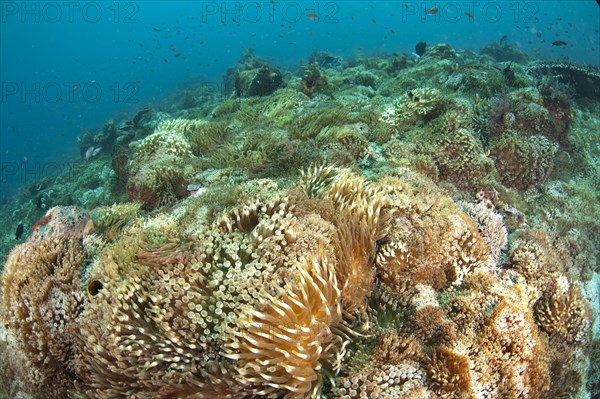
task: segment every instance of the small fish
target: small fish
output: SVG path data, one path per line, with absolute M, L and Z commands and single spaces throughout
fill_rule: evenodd
M 464 14 L 465 15 L 471 20 L 475 20 L 475 16 L 471 13 L 467 11 L 465 11 Z
M 319 18 L 318 14 L 314 13 L 310 13 L 306 14 L 306 17 L 310 20 L 317 20 Z
M 316 32 L 314 31 L 309 31 L 308 34 L 312 36 L 316 35 Z
M 189 193 L 190 198 L 191 197 L 198 197 L 208 190 L 207 189 L 207 188 L 202 186 L 198 184 L 189 184 L 186 189 Z
M 371 17 L 371 22 L 375 24 L 377 24 L 377 23 L 376 19 L 372 18 Z
M 432 7 L 426 10 L 426 14 L 429 15 L 434 15 L 438 12 L 438 8 L 435 6 L 433 7 Z
M 165 63 L 169 63 L 168 59 L 167 58 L 163 58 L 163 62 Z
M 157 32 L 160 32 L 161 30 L 161 29 L 157 27 L 153 27 L 153 30 Z
M 390 30 L 390 34 L 391 33 L 395 35 L 396 33 L 394 29 L 392 27 Z
M 563 47 L 568 45 L 568 43 L 564 41 L 560 40 L 556 41 L 555 41 L 551 43 L 553 47 L 554 46 L 559 46 Z
M 95 147 L 91 155 L 93 157 L 97 155 L 98 155 L 98 154 L 102 149 L 101 147 L 97 147 L 96 149 Z
M 20 223 L 16 229 L 15 240 L 20 240 L 24 231 L 24 224 L 22 223 Z
M 88 161 L 93 157 L 94 149 L 93 145 L 86 150 L 85 156 L 85 160 Z

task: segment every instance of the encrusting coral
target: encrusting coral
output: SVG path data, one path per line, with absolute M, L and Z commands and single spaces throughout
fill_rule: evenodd
M 128 179 L 126 183 L 126 190 L 130 200 L 142 203 L 142 207 L 146 210 L 150 210 L 167 205 L 172 205 L 178 200 L 185 198 L 188 194 L 186 190 L 187 183 L 191 177 L 191 172 L 189 165 L 194 156 L 188 135 L 197 130 L 206 123 L 180 118 L 175 119 L 166 119 L 159 122 L 154 133 L 140 140 L 129 144 L 135 153 L 128 166 Z
M 525 137 L 515 133 L 506 135 L 501 138 L 492 145 L 491 156 L 495 161 L 501 181 L 508 186 L 523 190 L 541 184 L 547 180 L 554 167 L 554 160 L 558 147 L 543 136 L 539 135 Z
M 437 164 L 442 178 L 446 179 L 453 182 L 459 187 L 471 190 L 477 190 L 487 186 L 491 180 L 490 176 L 494 170 L 494 166 L 492 160 L 486 156 L 480 143 L 472 132 L 466 129 L 459 128 L 449 133 L 439 140 L 435 157 L 436 164 Z
M 586 308 L 573 290 L 543 292 L 521 280 L 502 277 L 498 264 L 506 241 L 506 230 L 497 214 L 482 204 L 456 203 L 425 178 L 404 171 L 410 185 L 395 175 L 369 180 L 346 169 L 318 165 L 304 172 L 297 185 L 252 199 L 226 211 L 200 229 L 184 235 L 177 219 L 146 219 L 137 215 L 137 206 L 117 211 L 125 220 L 112 223 L 108 209 L 92 215 L 99 225 L 95 228 L 74 210 L 54 208 L 52 221 L 11 253 L 5 273 L 3 296 L 8 328 L 16 337 L 5 355 L 4 367 L 15 382 L 14 389 L 41 398 L 40 381 L 55 381 L 55 398 L 67 393 L 82 398 L 156 397 L 233 398 L 317 398 L 326 392 L 335 397 L 409 398 L 543 397 L 544 392 L 563 392 L 549 380 L 548 365 L 557 360 L 557 338 L 578 359 L 575 349 L 589 340 Z M 347 367 L 349 353 L 363 352 L 373 337 L 379 337 L 371 355 L 356 369 Z M 41 378 L 18 371 L 23 363 L 32 365 Z M 110 230 L 111 241 L 91 237 Z M 26 286 L 18 282 L 22 271 L 28 273 Z M 533 269 L 525 273 L 528 279 L 536 277 Z M 512 261 L 523 264 L 516 252 Z
M 192 98 L 191 90 L 181 102 L 185 108 L 146 109 L 125 124 L 109 122 L 104 131 L 110 146 L 86 164 L 86 170 L 115 172 L 86 182 L 92 196 L 97 184 L 115 187 L 92 203 L 70 197 L 48 180 L 27 189 L 20 198 L 38 209 L 25 215 L 23 211 L 1 212 L 0 219 L 25 224 L 3 267 L 0 315 L 0 397 L 34 398 L 517 399 L 584 398 L 597 394 L 598 140 L 592 133 L 599 124 L 590 90 L 576 86 L 576 103 L 553 69 L 494 62 L 468 52 L 431 44 L 418 60 L 403 54 L 350 60 L 331 55 L 311 70 L 282 74 L 251 54 L 227 75 L 232 95 L 220 103 Z M 46 210 L 50 203 L 78 203 Z
M 95 260 L 83 272 L 85 252 L 81 244 L 63 249 L 75 257 L 70 273 L 85 279 L 69 278 L 68 293 L 80 299 L 64 318 L 73 325 L 63 331 L 70 338 L 68 352 L 50 365 L 40 365 L 43 373 L 51 377 L 53 367 L 67 362 L 76 391 L 84 397 L 129 397 L 147 392 L 160 392 L 161 397 L 193 394 L 197 397 L 252 397 L 258 394 L 291 398 L 316 397 L 322 389 L 324 376 L 333 376 L 341 369 L 347 341 L 355 335 L 352 314 L 363 310 L 372 285 L 376 244 L 386 233 L 383 203 L 362 178 L 328 168 L 318 168 L 305 181 L 326 180 L 317 192 L 306 186 L 303 191 L 318 194 L 312 200 L 319 214 L 304 205 L 296 210 L 296 204 L 310 199 L 297 188 L 294 197 L 278 197 L 268 202 L 258 201 L 226 213 L 209 228 L 189 236 L 169 236 L 156 241 L 137 219 L 122 227 L 116 239 L 97 254 Z M 20 253 L 29 243 L 15 249 L 4 282 L 11 288 L 13 265 L 21 262 Z M 8 315 L 17 319 L 22 300 L 6 303 Z M 34 355 L 48 360 L 52 350 L 41 346 Z M 44 261 L 35 257 L 27 261 L 34 270 L 40 269 Z M 54 256 L 55 250 L 40 247 L 35 256 Z M 18 345 L 37 343 L 40 336 L 17 340 Z M 12 290 L 6 290 L 5 299 L 10 299 Z M 34 324 L 42 316 L 32 315 Z M 42 340 L 59 339 L 60 334 Z
M 448 348 L 444 347 L 439 347 L 431 357 L 429 365 L 427 369 L 433 390 L 441 396 L 448 396 L 452 393 L 452 397 L 463 398 L 468 398 L 472 393 L 472 384 L 470 372 L 470 366 L 468 357 L 454 352 Z
M 553 292 L 549 292 L 537 302 L 534 309 L 536 321 L 540 328 L 552 338 L 572 344 L 585 341 L 585 335 L 587 328 L 585 315 L 587 310 L 576 287 L 572 286 L 566 293 Z
M 420 118 L 430 119 L 438 115 L 443 104 L 439 90 L 431 88 L 419 88 L 410 91 L 405 95 L 395 100 L 391 106 L 387 107 L 380 117 L 383 121 L 395 127 L 412 122 Z
M 48 395 L 63 397 L 72 387 L 72 381 L 76 372 L 72 362 L 76 333 L 85 298 L 80 277 L 86 256 L 81 240 L 86 222 L 85 215 L 74 208 L 52 208 L 47 214 L 45 223 L 39 226 L 27 242 L 15 248 L 5 266 L 3 277 L 2 294 L 5 326 L 15 336 L 3 358 L 3 375 L 14 379 L 5 382 L 12 396 L 22 389 L 40 397 Z M 17 386 L 19 382 L 28 382 L 28 386 Z

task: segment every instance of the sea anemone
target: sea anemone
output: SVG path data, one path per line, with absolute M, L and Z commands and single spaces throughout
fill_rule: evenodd
M 239 376 L 239 381 L 257 394 L 282 397 L 288 399 L 318 397 L 322 384 L 322 376 L 320 372 L 325 362 L 334 363 L 336 356 L 341 356 L 342 336 L 335 333 L 342 320 L 340 295 L 333 265 L 321 254 L 317 253 L 308 258 L 298 261 L 285 287 L 280 288 L 275 296 L 264 294 L 258 307 L 241 309 L 238 321 L 239 331 L 235 332 L 231 342 L 225 343 L 226 357 L 236 361 L 235 369 Z

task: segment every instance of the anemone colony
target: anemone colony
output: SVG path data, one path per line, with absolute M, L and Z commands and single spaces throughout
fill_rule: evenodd
M 312 64 L 292 77 L 249 55 L 225 75 L 234 97 L 216 100 L 189 89 L 162 110 L 143 110 L 129 122 L 110 122 L 85 144 L 108 149 L 78 168 L 80 178 L 38 182 L 22 195 L 35 199 L 1 217 L 4 224 L 37 223 L 29 238 L 11 249 L 3 266 L 0 312 L 4 323 L 0 333 L 1 396 L 17 398 L 397 398 L 402 399 L 585 398 L 600 394 L 597 312 L 599 294 L 600 172 L 600 104 L 595 96 L 600 85 L 599 71 L 572 65 L 535 63 L 513 49 L 515 62 L 494 58 L 493 46 L 479 55 L 437 44 L 416 61 L 401 55 L 346 61 L 328 54 L 315 53 Z

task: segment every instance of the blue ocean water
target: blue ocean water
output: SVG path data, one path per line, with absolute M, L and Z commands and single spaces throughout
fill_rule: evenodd
M 256 55 L 269 59 L 277 66 L 292 68 L 304 63 L 315 50 L 328 51 L 344 58 L 397 52 L 412 53 L 416 42 L 447 43 L 456 48 L 466 48 L 477 51 L 486 44 L 504 38 L 535 58 L 569 61 L 600 66 L 600 9 L 594 0 L 574 1 L 285 1 L 232 2 L 212 1 L 177 2 L 163 1 L 37 2 L 1 1 L 0 53 L 2 92 L 0 115 L 0 156 L 1 170 L 0 203 L 10 197 L 19 187 L 59 172 L 71 163 L 80 161 L 78 137 L 112 119 L 127 119 L 144 106 L 157 107 L 165 97 L 181 88 L 203 85 L 210 91 L 221 92 L 223 71 L 235 64 L 245 49 L 252 49 Z

